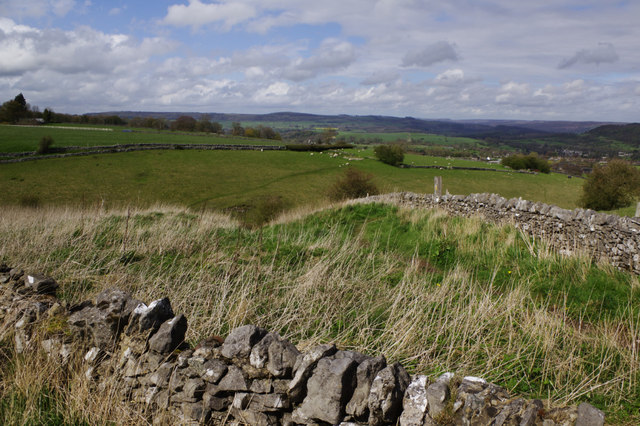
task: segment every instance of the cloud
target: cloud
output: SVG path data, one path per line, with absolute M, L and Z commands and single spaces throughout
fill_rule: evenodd
M 414 66 L 423 67 L 427 67 L 437 63 L 449 60 L 458 62 L 459 58 L 454 45 L 445 41 L 439 41 L 421 49 L 408 52 L 403 59 L 402 66 L 407 67 Z
M 54 13 L 55 14 L 60 17 L 66 16 L 75 6 L 75 0 L 54 0 L 50 1 L 51 7 Z
M 0 76 L 21 75 L 39 70 L 44 70 L 68 74 L 74 74 L 86 72 L 99 74 L 116 73 L 153 56 L 169 52 L 176 44 L 160 38 L 148 38 L 138 41 L 129 36 L 121 34 L 106 34 L 87 27 L 80 27 L 73 31 L 64 31 L 57 29 L 40 29 L 16 24 L 11 19 L 0 18 Z
M 228 30 L 236 24 L 246 21 L 255 16 L 257 12 L 254 7 L 243 3 L 203 3 L 199 0 L 189 0 L 189 5 L 173 5 L 168 8 L 167 14 L 163 21 L 165 24 L 179 27 L 188 26 L 197 29 L 208 24 L 221 23 L 223 29 Z
M 465 82 L 465 76 L 463 70 L 459 69 L 450 69 L 438 74 L 434 80 L 435 83 L 442 86 L 457 86 Z
M 587 64 L 594 64 L 598 65 L 602 63 L 613 63 L 619 60 L 619 57 L 612 43 L 598 43 L 598 47 L 591 49 L 584 49 L 577 52 L 571 57 L 562 61 L 558 66 L 559 69 L 565 69 L 580 63 Z
M 44 17 L 52 13 L 59 17 L 65 17 L 75 6 L 75 0 L 26 0 L 14 1 L 0 1 L 0 14 L 7 17 L 30 18 L 39 18 Z
M 388 84 L 394 82 L 400 78 L 400 74 L 392 69 L 387 71 L 377 71 L 371 74 L 363 80 L 361 81 L 361 85 L 371 85 Z
M 355 48 L 351 43 L 332 38 L 323 41 L 317 49 L 310 51 L 300 45 L 293 44 L 260 46 L 240 52 L 235 52 L 231 57 L 225 60 L 228 72 L 242 71 L 246 77 L 276 80 L 285 79 L 296 82 L 300 82 L 311 79 L 323 74 L 337 71 L 349 67 L 356 59 Z

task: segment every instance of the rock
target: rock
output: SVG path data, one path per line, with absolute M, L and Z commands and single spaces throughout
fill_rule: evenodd
M 220 391 L 241 391 L 245 392 L 249 390 L 249 387 L 246 378 L 245 378 L 241 369 L 235 366 L 229 366 L 226 374 L 218 384 L 217 387 Z
M 10 280 L 15 281 L 19 280 L 24 274 L 24 272 L 22 269 L 14 268 L 9 271 L 9 276 Z
M 398 363 L 386 367 L 379 372 L 373 381 L 368 399 L 369 416 L 368 423 L 374 426 L 395 423 L 400 415 L 404 393 L 410 382 L 410 378 L 405 369 Z
M 217 397 L 205 392 L 203 396 L 203 406 L 207 409 L 215 411 L 226 411 L 229 406 L 232 404 L 231 397 Z
M 114 344 L 121 332 L 128 323 L 129 318 L 135 307 L 139 302 L 132 298 L 128 293 L 115 289 L 109 289 L 100 293 L 97 297 L 95 306 L 89 303 L 84 303 L 70 310 L 72 313 L 68 320 L 69 325 L 79 330 L 81 334 L 86 336 L 93 340 L 94 346 L 106 350 L 112 350 Z
M 182 419 L 186 421 L 185 423 L 188 424 L 190 420 L 196 423 L 194 424 L 200 424 L 205 422 L 205 411 L 202 403 L 190 403 L 186 402 L 181 404 Z
M 133 299 L 129 293 L 118 289 L 111 288 L 99 293 L 96 299 L 96 307 L 105 313 L 111 322 L 118 322 L 121 330 L 127 325 L 130 316 L 133 311 L 140 301 Z
M 600 426 L 604 425 L 605 417 L 604 413 L 600 410 L 585 402 L 583 402 L 578 406 L 577 413 L 577 418 L 575 426 Z
M 85 362 L 86 362 L 91 365 L 95 365 L 99 363 L 106 356 L 105 352 L 101 349 L 97 347 L 93 347 L 85 354 L 84 358 Z
M 444 373 L 433 383 L 427 388 L 426 393 L 429 409 L 429 416 L 433 419 L 441 413 L 445 406 L 450 396 L 449 383 L 454 374 L 450 373 Z
M 217 384 L 220 380 L 226 373 L 228 369 L 227 365 L 221 361 L 216 359 L 212 359 L 214 360 L 209 360 L 204 363 L 203 368 L 204 372 L 201 377 L 206 381 L 213 384 Z
M 539 412 L 543 409 L 543 405 L 542 401 L 536 399 L 527 404 L 525 409 L 522 414 L 521 419 L 520 426 L 534 426 L 539 416 Z
M 263 329 L 252 325 L 246 325 L 233 329 L 222 346 L 221 353 L 223 356 L 230 359 L 235 358 L 245 358 L 249 356 L 254 345 L 260 341 L 264 337 L 267 332 Z
M 286 340 L 282 339 L 277 333 L 269 333 L 252 348 L 249 358 L 251 365 L 256 368 L 266 368 L 274 377 L 290 377 L 296 361 L 300 353 L 295 346 Z
M 153 332 L 159 328 L 163 322 L 175 316 L 168 298 L 162 298 L 164 299 L 155 300 L 148 306 L 141 302 L 136 306 L 132 312 L 127 333 L 132 334 L 138 332 L 152 331 Z
M 166 388 L 169 384 L 170 379 L 175 367 L 175 364 L 167 362 L 163 362 L 149 377 L 150 383 L 159 388 Z
M 428 406 L 427 393 L 427 377 L 423 375 L 416 375 L 407 388 L 403 400 L 403 410 L 399 420 L 401 426 L 423 426 Z
M 344 408 L 351 397 L 356 384 L 355 374 L 357 367 L 356 362 L 349 358 L 333 359 L 323 358 L 318 361 L 316 367 L 307 383 L 307 395 L 302 404 L 297 410 L 298 414 L 303 418 L 337 424 L 344 418 Z
M 244 410 L 248 409 L 248 410 L 260 412 L 279 412 L 288 409 L 290 405 L 286 395 L 274 394 L 264 394 L 242 393 L 241 392 L 235 394 L 232 406 L 239 409 Z
M 230 410 L 231 415 L 243 425 L 262 426 L 270 426 L 279 424 L 277 417 L 274 415 L 257 412 L 249 410 L 240 410 L 236 408 L 232 407 Z
M 249 390 L 253 393 L 262 394 L 266 394 L 272 392 L 273 388 L 271 379 L 258 379 L 252 381 Z
M 298 357 L 294 367 L 294 376 L 289 385 L 289 390 L 288 395 L 293 402 L 298 402 L 304 398 L 307 381 L 313 369 L 319 360 L 325 357 L 333 355 L 336 351 L 335 345 L 331 344 L 323 344 L 315 347 L 303 355 Z
M 34 274 L 32 275 L 26 275 L 24 281 L 26 287 L 30 289 L 34 292 L 38 294 L 42 294 L 55 295 L 58 286 L 57 282 L 53 279 L 42 275 Z
M 351 399 L 346 406 L 346 413 L 358 419 L 366 420 L 368 416 L 368 397 L 372 383 L 379 371 L 386 367 L 386 359 L 382 356 L 375 358 L 370 358 L 366 359 L 359 364 L 356 371 L 356 388 Z
M 201 399 L 202 396 L 205 390 L 206 386 L 203 380 L 198 378 L 194 378 L 187 380 L 183 388 L 183 392 L 186 397 L 190 398 Z
M 163 323 L 157 332 L 153 335 L 149 341 L 149 348 L 158 353 L 164 354 L 172 351 L 183 343 L 185 334 L 187 330 L 187 320 L 182 314 Z

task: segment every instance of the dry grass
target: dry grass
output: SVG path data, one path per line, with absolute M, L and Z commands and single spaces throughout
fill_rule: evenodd
M 628 420 L 639 400 L 640 330 L 637 301 L 630 297 L 625 308 L 594 317 L 592 308 L 576 309 L 568 296 L 536 291 L 541 281 L 566 273 L 559 286 L 596 275 L 637 288 L 639 280 L 611 269 L 599 270 L 586 258 L 561 257 L 539 241 L 530 241 L 514 228 L 489 226 L 478 219 L 449 218 L 445 213 L 375 206 L 350 206 L 331 212 L 296 211 L 260 230 L 244 230 L 226 216 L 160 206 L 152 209 L 121 211 L 10 208 L 0 210 L 0 260 L 29 270 L 41 271 L 58 279 L 64 298 L 75 301 L 86 299 L 113 285 L 130 291 L 138 298 L 147 302 L 168 295 L 175 311 L 185 314 L 189 320 L 188 340 L 194 343 L 210 335 L 223 335 L 236 326 L 251 323 L 282 333 L 303 349 L 321 342 L 334 342 L 339 346 L 402 361 L 412 372 L 432 374 L 448 371 L 481 376 L 524 395 L 542 397 L 553 403 L 574 403 L 587 399 L 606 409 L 614 418 Z M 70 391 L 58 390 L 68 411 L 88 407 L 107 418 L 120 418 L 99 395 L 83 391 L 81 380 L 70 380 Z M 423 241 L 443 241 L 450 245 L 424 247 Z M 5 381 L 2 394 L 9 390 Z M 94 418 L 81 411 L 83 418 Z

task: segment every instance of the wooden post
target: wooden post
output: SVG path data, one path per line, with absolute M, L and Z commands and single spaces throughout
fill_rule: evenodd
M 640 217 L 640 202 L 638 202 L 636 210 L 635 217 Z
M 434 196 L 438 197 L 439 199 L 442 195 L 442 178 L 441 176 L 438 176 L 434 177 Z

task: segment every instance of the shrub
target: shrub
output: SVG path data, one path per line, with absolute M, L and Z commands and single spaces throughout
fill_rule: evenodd
M 631 164 L 623 160 L 616 159 L 611 161 L 605 166 L 596 165 L 591 174 L 589 174 L 583 186 L 583 193 L 579 203 L 584 207 L 596 210 L 610 210 L 631 205 L 635 197 L 640 196 L 640 171 Z
M 280 195 L 267 195 L 253 200 L 246 210 L 239 215 L 239 217 L 244 227 L 250 228 L 263 226 L 285 211 L 287 206 L 285 201 Z
M 536 170 L 543 173 L 550 173 L 551 169 L 550 165 L 546 159 L 539 157 L 537 153 L 531 153 L 526 156 L 522 154 L 516 154 L 506 157 L 501 160 L 501 164 L 515 170 L 527 169 L 530 170 Z
M 376 157 L 376 158 L 384 163 L 394 166 L 397 166 L 403 163 L 404 157 L 404 149 L 401 145 L 397 144 L 387 144 L 385 145 L 379 145 L 373 149 Z
M 53 145 L 54 141 L 52 137 L 48 135 L 43 137 L 42 138 L 38 144 L 37 153 L 38 154 L 45 154 L 51 151 L 51 146 Z
M 328 195 L 331 200 L 336 201 L 363 197 L 369 195 L 374 195 L 379 193 L 379 191 L 373 180 L 373 175 L 361 171 L 355 168 L 349 167 L 339 179 L 329 188 Z

